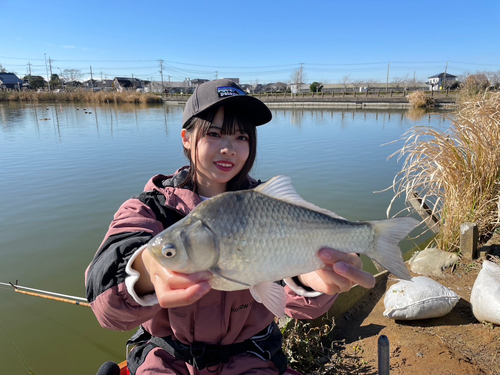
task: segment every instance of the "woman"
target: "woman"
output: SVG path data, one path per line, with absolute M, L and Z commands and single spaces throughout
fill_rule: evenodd
M 286 370 L 286 359 L 281 349 L 282 341 L 281 333 L 274 322 L 274 315 L 261 304 L 256 303 L 248 290 L 228 292 L 211 290 L 209 281 L 212 276 L 209 271 L 186 275 L 167 270 L 151 257 L 145 246 L 152 237 L 184 217 L 202 201 L 223 192 L 253 188 L 260 183 L 248 175 L 255 161 L 257 145 L 256 127 L 271 121 L 271 112 L 260 100 L 246 95 L 238 85 L 229 80 L 215 80 L 200 85 L 188 101 L 184 110 L 181 137 L 185 154 L 190 162 L 189 167 L 183 167 L 170 176 L 157 175 L 148 182 L 143 193 L 126 201 L 117 212 L 105 238 L 86 273 L 87 297 L 102 327 L 119 330 L 127 330 L 140 326 L 139 330 L 131 341 L 135 346 L 128 356 L 128 364 L 132 374 L 261 374 L 283 374 Z M 361 270 L 363 264 L 357 255 L 338 252 L 332 249 L 320 249 L 319 256 L 326 265 L 322 270 L 295 277 L 284 286 L 287 296 L 286 314 L 294 318 L 313 319 L 322 315 L 330 308 L 339 292 L 347 291 L 356 283 L 369 288 L 375 284 L 373 276 Z

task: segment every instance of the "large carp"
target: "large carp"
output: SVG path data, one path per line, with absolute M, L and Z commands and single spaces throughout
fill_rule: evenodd
M 404 217 L 378 221 L 350 222 L 329 211 L 313 205 L 300 197 L 291 184 L 290 177 L 277 176 L 253 189 L 223 193 L 201 203 L 186 217 L 152 238 L 147 247 L 153 257 L 167 269 L 182 273 L 190 273 L 208 270 L 215 276 L 209 281 L 213 289 L 228 291 L 249 289 L 256 300 L 265 304 L 268 309 L 278 316 L 282 316 L 284 312 L 285 298 L 284 290 L 275 281 L 318 270 L 325 266 L 316 253 L 321 247 L 329 247 L 343 252 L 364 254 L 377 262 L 399 278 L 407 280 L 411 279 L 398 244 L 419 222 L 414 218 Z

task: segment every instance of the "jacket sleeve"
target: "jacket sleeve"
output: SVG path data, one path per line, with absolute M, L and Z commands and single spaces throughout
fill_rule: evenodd
M 315 297 L 310 297 L 300 296 L 287 285 L 284 288 L 286 293 L 287 301 L 285 311 L 286 314 L 292 318 L 297 319 L 315 319 L 323 315 L 330 309 L 338 295 L 338 294 L 331 296 L 332 295 L 321 294 Z
M 151 208 L 138 198 L 132 198 L 124 203 L 118 210 L 100 247 L 86 271 L 86 288 L 87 298 L 99 323 L 106 328 L 117 330 L 130 330 L 150 319 L 162 308 L 158 305 L 142 306 L 136 302 L 128 292 L 125 284 L 127 263 L 135 252 L 155 235 L 163 230 L 163 226 Z

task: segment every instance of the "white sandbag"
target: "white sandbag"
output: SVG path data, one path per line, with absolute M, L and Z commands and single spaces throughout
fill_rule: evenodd
M 498 325 L 500 325 L 500 266 L 490 261 L 485 260 L 481 269 L 475 281 L 471 294 L 471 301 L 473 313 L 477 320 L 488 322 Z
M 411 281 L 402 280 L 391 286 L 385 295 L 384 300 L 385 310 L 383 314 L 387 318 L 399 320 L 412 320 L 433 318 L 443 316 L 449 313 L 460 299 L 457 294 L 439 283 L 425 276 L 414 277 Z

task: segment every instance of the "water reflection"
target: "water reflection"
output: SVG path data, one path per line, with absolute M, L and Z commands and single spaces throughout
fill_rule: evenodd
M 363 109 L 345 108 L 346 109 L 333 108 L 329 109 L 324 108 L 320 109 L 272 109 L 273 117 L 284 116 L 286 112 L 290 119 L 290 125 L 300 128 L 305 121 L 316 121 L 321 122 L 335 120 L 339 117 L 341 126 L 344 127 L 350 123 L 362 119 L 365 123 L 370 121 L 377 122 L 380 120 L 384 123 L 389 122 L 395 119 L 401 123 L 408 121 L 421 125 L 433 123 L 437 120 L 440 125 L 447 122 L 447 117 L 454 112 L 450 109 L 440 109 L 440 110 L 420 108 L 400 109 Z
M 105 132 L 113 136 L 116 129 L 122 124 L 128 127 L 132 118 L 136 131 L 146 123 L 153 121 L 157 124 L 162 122 L 167 135 L 168 133 L 168 116 L 175 112 L 182 112 L 182 107 L 174 107 L 163 105 L 142 103 L 134 104 L 100 103 L 49 103 L 3 102 L 0 105 L 0 133 L 21 133 L 25 127 L 33 125 L 35 133 L 39 136 L 46 133 L 47 125 L 53 127 L 56 140 L 61 143 L 70 129 L 94 127 L 98 136 Z

